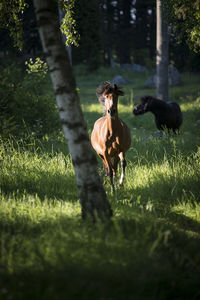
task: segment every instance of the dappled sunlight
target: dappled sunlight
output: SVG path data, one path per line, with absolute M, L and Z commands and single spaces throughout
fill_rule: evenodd
M 101 107 L 100 103 L 95 103 L 97 104 L 84 105 L 83 110 L 85 112 L 94 112 L 95 114 L 97 113 L 102 114 L 103 110 L 102 105 Z
M 189 194 L 184 191 L 182 196 L 180 200 L 179 199 L 178 204 L 171 207 L 171 211 L 177 213 L 175 214 L 183 215 L 197 222 L 200 222 L 200 203 L 196 201 L 196 198 L 194 194 L 193 195 L 191 190 Z
M 195 102 L 193 97 L 192 96 L 192 101 L 190 100 L 189 102 L 187 98 L 181 105 L 181 108 L 183 112 L 191 111 L 196 110 L 198 110 L 200 106 L 200 97 L 196 99 L 196 100 Z
M 72 165 L 71 157 L 69 155 L 65 156 L 61 153 L 56 155 L 42 154 L 32 153 L 28 151 L 24 151 L 23 153 L 18 153 L 17 150 L 10 149 L 10 153 L 6 153 L 1 164 L 2 171 L 0 175 L 1 184 L 0 186 L 3 193 L 10 194 L 17 193 L 23 195 L 24 191 L 29 194 L 38 195 L 40 199 L 51 198 L 59 198 L 68 201 L 77 201 L 76 190 L 76 186 L 74 172 Z
M 60 217 L 74 218 L 76 216 L 80 216 L 80 205 L 78 200 L 75 202 L 64 201 L 64 200 L 53 198 L 46 198 L 41 200 L 37 194 L 34 195 L 28 194 L 25 190 L 22 196 L 19 192 L 13 192 L 13 194 L 8 195 L 1 192 L 1 198 L 0 215 L 1 223 L 9 224 L 9 222 L 24 223 L 24 220 L 26 220 L 25 225 L 26 227 L 30 223 L 42 223 L 40 222 L 54 223 L 57 218 L 57 223 Z
M 196 199 L 197 203 L 200 202 L 199 193 L 199 180 L 200 176 L 199 157 L 199 151 L 186 158 L 182 156 L 173 157 L 169 160 L 165 157 L 163 161 L 155 163 L 157 161 L 150 163 L 146 162 L 146 164 L 140 164 L 140 161 L 130 162 L 132 161 L 127 161 L 126 179 L 123 188 L 117 188 L 116 201 L 121 204 L 120 209 L 124 206 L 129 208 L 133 207 L 133 217 L 134 215 L 134 210 L 136 206 L 144 209 L 148 211 L 156 211 L 158 215 L 157 216 L 169 215 L 172 207 L 176 206 L 185 195 L 193 195 L 194 199 Z M 187 174 L 185 171 L 187 168 Z M 123 215 L 122 210 L 121 213 Z

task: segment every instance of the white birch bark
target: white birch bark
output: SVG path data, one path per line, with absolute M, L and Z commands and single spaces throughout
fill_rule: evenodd
M 157 98 L 159 98 L 163 100 L 168 101 L 168 58 L 169 54 L 168 45 L 168 24 L 166 19 L 166 15 L 163 12 L 164 8 L 165 0 L 157 0 L 156 5 L 157 5 L 156 9 L 157 15 L 157 24 L 156 45 L 157 51 L 156 55 L 156 59 L 157 81 L 156 85 L 157 91 Z
M 82 208 L 82 215 L 84 219 L 88 214 L 92 216 L 94 221 L 97 216 L 101 218 L 112 216 L 112 211 L 106 197 L 100 178 L 98 174 L 96 157 L 91 147 L 87 130 L 84 120 L 79 101 L 78 95 L 76 91 L 76 85 L 69 59 L 63 43 L 61 33 L 59 27 L 59 22 L 57 6 L 57 2 L 54 0 L 34 0 L 35 11 L 44 53 L 48 64 L 60 116 L 64 132 L 72 159 L 75 170 L 77 185 Z

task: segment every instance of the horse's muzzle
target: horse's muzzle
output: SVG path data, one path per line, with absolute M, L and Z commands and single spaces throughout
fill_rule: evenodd
M 133 111 L 134 116 L 135 115 L 138 115 L 138 111 L 136 107 Z
M 113 108 L 109 109 L 108 108 L 108 113 L 111 117 L 115 116 L 116 112 L 117 111 Z

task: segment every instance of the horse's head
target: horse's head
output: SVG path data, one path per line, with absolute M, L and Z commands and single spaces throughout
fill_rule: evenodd
M 137 106 L 134 108 L 133 113 L 135 115 L 144 114 L 144 113 L 149 111 L 150 109 L 151 104 L 152 100 L 152 97 L 150 96 L 145 96 L 141 97 L 140 101 L 141 103 Z
M 112 86 L 110 82 L 105 82 L 97 88 L 97 96 L 100 102 L 104 107 L 104 114 L 110 116 L 111 118 L 115 118 L 117 116 L 118 112 L 117 108 L 118 100 L 118 96 L 123 95 L 124 95 L 122 89 L 115 84 L 113 85 Z

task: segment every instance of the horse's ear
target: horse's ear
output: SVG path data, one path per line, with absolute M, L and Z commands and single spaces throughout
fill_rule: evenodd
M 142 104 L 146 104 L 146 103 L 150 104 L 152 101 L 152 100 L 156 99 L 155 98 L 149 95 L 144 95 L 146 96 L 142 96 L 140 101 L 141 101 Z
M 141 97 L 140 102 L 143 104 L 147 103 L 149 100 L 149 96 L 145 95 Z

